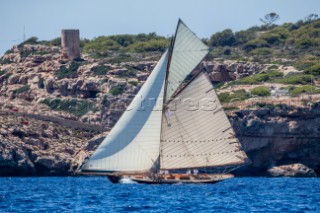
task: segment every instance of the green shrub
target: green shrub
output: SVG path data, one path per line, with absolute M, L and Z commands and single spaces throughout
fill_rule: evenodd
M 306 38 L 301 38 L 303 39 L 298 39 L 296 42 L 296 47 L 300 49 L 309 49 L 309 48 L 314 46 L 314 43 L 312 39 Z
M 216 89 L 222 88 L 225 84 L 225 82 L 220 82 L 214 85 L 215 90 Z
M 115 35 L 108 37 L 111 39 L 115 41 L 120 45 L 124 47 L 130 46 L 129 45 L 134 43 L 136 39 L 134 35 L 131 35 L 125 34 L 123 35 Z
M 269 87 L 263 86 L 258 86 L 260 87 L 255 87 L 255 88 L 251 90 L 251 94 L 253 95 L 260 96 L 269 96 L 271 95 Z
M 118 95 L 122 94 L 124 92 L 125 86 L 121 85 L 118 85 L 110 89 L 109 93 L 110 93 L 115 96 Z
M 233 106 L 229 107 L 224 107 L 223 109 L 226 111 L 238 110 L 240 108 Z
M 113 64 L 115 63 L 119 63 L 131 61 L 135 61 L 134 60 L 129 54 L 120 53 L 122 54 L 117 55 L 119 56 L 113 57 L 112 58 L 105 60 L 108 62 Z
M 109 57 L 110 53 L 108 52 L 94 52 L 90 54 L 92 58 L 97 59 Z
M 243 44 L 249 41 L 254 39 L 255 37 L 255 31 L 249 30 L 242 30 L 244 31 L 240 31 L 235 33 L 235 37 L 237 44 Z
M 228 103 L 238 101 L 249 99 L 251 97 L 249 93 L 248 93 L 244 90 L 236 90 L 231 93 L 228 92 L 222 93 L 219 94 L 218 97 L 221 103 Z
M 254 49 L 249 52 L 251 56 L 252 55 L 263 56 L 272 55 L 273 52 L 271 48 L 256 48 L 258 49 Z
M 31 37 L 29 38 L 23 42 L 18 45 L 18 47 L 22 47 L 26 44 L 31 44 L 32 45 L 40 43 L 39 42 L 37 37 Z
M 270 66 L 269 65 L 268 70 L 272 70 L 280 68 L 278 67 L 280 66 L 274 64 Z
M 4 80 L 8 80 L 12 75 L 12 73 L 6 73 L 4 79 Z
M 234 34 L 233 33 L 231 29 L 227 29 L 221 32 L 218 32 L 212 35 L 209 41 L 209 44 L 212 46 L 231 46 L 236 43 L 236 39 Z
M 128 83 L 132 85 L 136 86 L 140 83 L 137 81 L 129 81 Z
M 304 73 L 314 75 L 320 75 L 320 63 L 318 64 L 316 64 L 308 68 L 304 71 Z
M 243 85 L 250 84 L 257 84 L 262 82 L 266 82 L 271 80 L 275 78 L 282 77 L 283 75 L 284 74 L 278 71 L 268 71 L 270 72 L 258 74 L 247 77 L 244 78 L 239 80 L 233 81 L 229 83 L 228 82 L 228 86 L 234 85 L 238 85 L 245 84 Z
M 42 78 L 40 78 L 38 82 L 39 83 L 37 83 L 39 88 L 42 89 L 45 87 L 44 83 L 44 79 Z
M 303 93 L 310 94 L 319 94 L 320 92 L 320 88 L 313 86 L 309 85 L 305 85 L 303 86 L 291 87 L 289 88 L 289 92 L 292 96 L 296 96 Z
M 273 81 L 276 83 L 283 84 L 309 84 L 313 82 L 314 80 L 314 76 L 312 75 L 292 74 L 294 75 L 288 75 L 281 79 L 277 79 Z
M 55 38 L 51 40 L 42 42 L 42 44 L 50 46 L 61 46 L 61 37 L 56 37 L 58 38 Z
M 126 35 L 101 36 L 90 41 L 89 40 L 83 43 L 83 51 L 87 53 L 92 53 L 98 57 L 103 57 L 107 51 L 120 51 L 137 52 L 160 51 L 164 51 L 167 47 L 169 43 L 168 39 L 161 36 L 158 36 L 154 33 L 148 33 L 150 34 Z
M 83 51 L 87 53 L 94 52 L 103 52 L 113 50 L 119 50 L 121 46 L 115 41 L 109 38 L 104 36 L 101 36 L 85 44 L 83 48 Z
M 120 73 L 118 76 L 122 78 L 128 78 L 135 77 L 137 72 L 137 70 L 129 66 L 125 66 L 128 70 L 128 71 Z
M 280 39 L 280 35 L 279 34 L 271 33 L 265 33 L 267 34 L 263 34 L 260 38 L 266 41 L 270 44 L 272 44 L 279 43 L 281 38 Z
M 108 66 L 102 65 L 98 65 L 100 66 L 97 66 L 91 69 L 92 72 L 96 75 L 106 75 L 109 70 L 110 72 L 111 68 Z
M 77 62 L 73 61 L 69 66 L 69 67 L 63 65 L 63 67 L 62 65 L 58 71 L 56 71 L 56 75 L 58 79 L 69 78 L 75 78 L 79 75 L 77 75 L 77 71 L 79 67 L 81 64 Z
M 102 83 L 100 84 L 107 83 L 109 79 L 107 78 L 103 78 L 100 82 Z
M 29 85 L 25 85 L 13 91 L 14 94 L 19 94 L 24 93 L 30 90 L 30 86 Z
M 244 43 L 243 49 L 247 52 L 249 52 L 254 49 L 259 48 L 265 47 L 269 47 L 269 44 L 267 43 L 268 42 L 262 39 L 255 39 L 250 41 L 245 44 Z
M 6 64 L 10 64 L 13 62 L 8 59 L 1 58 L 0 61 L 0 65 Z
M 264 108 L 272 110 L 275 108 L 275 105 L 267 103 L 261 102 L 256 102 L 258 103 L 254 103 L 256 104 L 252 106 L 255 107 Z
M 10 49 L 6 51 L 5 54 L 10 54 L 15 52 L 11 49 Z
M 86 114 L 87 112 L 96 110 L 95 104 L 92 102 L 85 100 L 78 99 L 64 100 L 60 99 L 56 98 L 58 99 L 46 99 L 41 102 L 42 103 L 48 106 L 53 110 L 60 111 L 64 111 L 72 114 L 78 117 L 80 117 Z
M 6 72 L 5 70 L 0 70 L 0 76 L 4 75 Z
M 137 42 L 132 44 L 127 47 L 128 51 L 132 52 L 136 52 L 140 53 L 142 52 L 157 51 L 161 51 L 161 52 L 165 50 L 168 46 L 168 41 L 165 39 L 152 39 L 154 40 L 147 41 L 143 41 Z
M 297 60 L 293 65 L 295 67 L 299 70 L 305 70 L 315 65 L 320 64 L 320 59 L 318 57 L 312 56 L 307 56 L 309 57 L 304 57 Z

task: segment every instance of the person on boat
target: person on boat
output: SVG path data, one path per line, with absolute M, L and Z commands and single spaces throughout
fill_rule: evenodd
M 160 169 L 159 174 L 169 174 L 169 171 L 167 170 L 161 170 Z

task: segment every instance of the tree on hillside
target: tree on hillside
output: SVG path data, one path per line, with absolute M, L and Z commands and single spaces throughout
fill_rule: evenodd
M 267 28 L 273 25 L 276 21 L 280 19 L 280 16 L 276 13 L 272 12 L 266 15 L 262 18 L 260 18 L 260 21 L 264 23 L 264 24 Z
M 305 17 L 304 22 L 306 23 L 310 23 L 310 22 L 318 20 L 319 18 L 317 14 L 309 14 L 309 15 Z
M 212 46 L 231 46 L 235 44 L 236 40 L 234 34 L 231 29 L 227 29 L 221 32 L 218 32 L 212 35 L 209 41 L 209 44 Z

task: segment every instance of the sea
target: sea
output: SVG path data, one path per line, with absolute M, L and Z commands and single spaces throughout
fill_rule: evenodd
M 112 184 L 109 180 L 104 177 L 21 177 L 4 177 L 0 179 L 0 212 L 97 212 L 209 212 L 320 212 L 320 178 L 236 178 L 230 179 L 214 184 L 195 184 L 153 185 L 137 184 L 129 180 L 125 180 L 120 184 Z

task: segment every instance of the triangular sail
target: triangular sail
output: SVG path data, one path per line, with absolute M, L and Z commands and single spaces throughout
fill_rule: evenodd
M 176 96 L 175 99 L 170 101 L 163 115 L 162 123 L 162 140 L 160 144 L 160 155 L 161 169 L 177 169 L 200 168 L 222 166 L 242 164 L 246 161 L 246 155 L 241 149 L 240 144 L 235 136 L 233 129 L 220 103 L 211 83 L 205 74 L 201 73 Z
M 179 20 L 176 32 L 173 43 L 170 62 L 169 67 L 167 79 L 166 93 L 165 98 L 166 96 L 166 102 L 173 96 L 177 89 L 185 79 L 195 68 L 208 53 L 209 49 L 187 26 L 180 20 Z
M 144 172 L 150 170 L 155 163 L 159 156 L 159 150 L 161 123 L 162 109 L 163 100 L 164 80 L 167 64 L 167 53 L 166 51 L 145 83 L 127 109 L 116 124 L 111 131 L 88 161 L 82 166 L 82 171 L 108 171 L 131 172 Z

